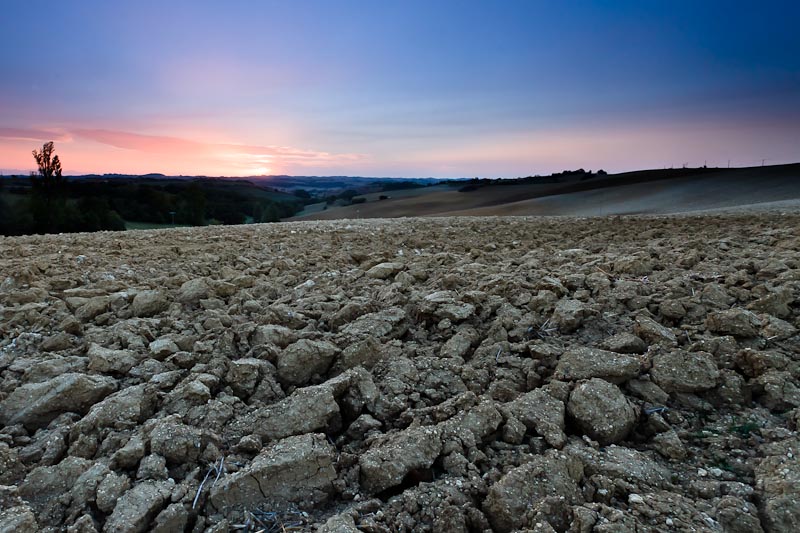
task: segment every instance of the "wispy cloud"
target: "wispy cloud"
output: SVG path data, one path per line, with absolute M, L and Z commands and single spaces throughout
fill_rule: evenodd
M 225 142 L 193 139 L 177 136 L 141 134 L 128 131 L 91 128 L 74 128 L 66 129 L 51 127 L 35 128 L 0 127 L 0 168 L 22 168 L 32 164 L 29 149 L 21 149 L 27 145 L 33 147 L 47 141 L 55 141 L 59 152 L 69 164 L 73 172 L 124 172 L 143 173 L 148 172 L 240 176 L 305 172 L 308 168 L 321 173 L 344 171 L 371 160 L 370 156 L 360 153 L 340 153 L 283 145 L 266 145 Z
M 144 154 L 174 154 L 177 158 L 196 157 L 218 160 L 238 169 L 249 169 L 254 172 L 295 167 L 336 166 L 365 160 L 368 156 L 357 153 L 333 153 L 286 146 L 205 142 L 167 136 L 145 135 L 122 131 L 99 129 L 76 129 L 71 132 L 77 137 L 119 148 L 138 151 Z
M 172 137 L 163 136 L 143 135 L 128 132 L 102 129 L 74 129 L 74 133 L 77 137 L 124 149 L 153 153 L 194 152 L 203 149 L 203 143 Z
M 6 127 L 0 127 L 0 139 L 35 141 L 39 141 L 43 142 L 50 141 L 58 141 L 63 142 L 71 140 L 70 135 L 63 131 L 40 129 L 12 128 Z

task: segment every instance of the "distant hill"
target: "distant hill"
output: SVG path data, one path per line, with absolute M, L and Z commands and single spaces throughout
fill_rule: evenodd
M 359 195 L 382 194 L 400 194 L 434 186 L 441 181 L 433 178 L 379 178 L 340 176 L 327 177 L 305 176 L 261 176 L 244 179 L 240 178 L 197 176 L 170 176 L 153 173 L 144 175 L 112 174 L 66 176 L 55 198 L 44 197 L 44 189 L 35 187 L 29 176 L 14 176 L 0 179 L 0 235 L 59 232 L 159 228 L 186 225 L 231 224 L 273 222 L 305 211 L 307 205 L 338 206 L 348 205 Z
M 647 170 L 609 175 L 574 172 L 505 180 L 467 180 L 455 186 L 420 189 L 415 194 L 381 199 L 367 196 L 363 202 L 341 207 L 330 207 L 310 212 L 311 205 L 291 220 L 469 215 L 478 216 L 516 215 L 543 216 L 557 215 L 583 216 L 633 214 L 662 214 L 737 207 L 760 203 L 800 200 L 800 164 L 745 168 L 694 168 Z
M 634 214 L 663 214 L 726 209 L 739 209 L 755 205 L 800 205 L 800 164 L 743 168 L 696 168 L 645 170 L 615 174 L 569 171 L 549 175 L 500 180 L 474 179 L 465 180 L 294 176 L 264 176 L 245 179 L 223 177 L 107 174 L 68 177 L 54 199 L 35 187 L 30 177 L 7 177 L 0 180 L 0 235 L 171 227 L 186 225 L 233 224 L 295 220 L 432 216 L 491 216 L 514 215 L 541 216 L 588 216 Z
M 446 180 L 437 178 L 374 177 L 340 176 L 301 176 L 275 175 L 240 177 L 214 176 L 197 175 L 189 176 L 181 175 L 177 176 L 154 173 L 139 175 L 112 173 L 104 174 L 89 174 L 64 176 L 69 180 L 102 180 L 106 179 L 121 180 L 153 179 L 160 180 L 188 181 L 200 179 L 205 179 L 248 182 L 264 188 L 287 192 L 291 192 L 302 189 L 322 195 L 329 194 L 335 194 L 348 189 L 353 189 L 361 192 L 396 188 L 398 184 L 411 184 L 416 187 L 426 186 L 444 181 L 459 181 L 459 178 Z M 5 176 L 11 178 L 27 178 L 27 175 L 13 176 Z
M 290 191 L 301 189 L 319 194 L 339 193 L 348 189 L 352 189 L 362 192 L 368 190 L 389 189 L 396 187 L 398 183 L 412 184 L 417 187 L 432 185 L 446 180 L 431 178 L 408 178 L 333 176 L 298 176 L 276 175 L 274 176 L 259 176 L 246 178 L 247 180 L 257 184 L 281 190 Z

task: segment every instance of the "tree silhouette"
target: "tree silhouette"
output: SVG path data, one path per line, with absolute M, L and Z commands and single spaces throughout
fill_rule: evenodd
M 67 216 L 67 207 L 63 189 L 62 165 L 58 155 L 54 155 L 54 143 L 50 141 L 43 144 L 41 150 L 34 149 L 32 153 L 38 167 L 38 176 L 32 172 L 31 176 L 33 183 L 33 193 L 31 201 L 31 212 L 34 222 L 34 229 L 38 232 L 46 232 L 63 231 Z
M 37 163 L 40 177 L 43 181 L 45 188 L 55 188 L 63 182 L 61 162 L 58 155 L 54 155 L 54 143 L 51 141 L 44 143 L 41 150 L 34 149 L 32 153 Z

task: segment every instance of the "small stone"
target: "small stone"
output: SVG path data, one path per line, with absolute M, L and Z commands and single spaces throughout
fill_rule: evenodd
M 265 344 L 271 344 L 283 348 L 297 341 L 299 335 L 293 330 L 284 326 L 271 324 L 257 327 L 253 334 L 250 341 L 252 346 L 259 346 Z
M 682 460 L 686 458 L 688 454 L 684 445 L 674 428 L 670 430 L 655 436 L 652 440 L 653 446 L 659 454 L 667 458 L 677 460 Z
M 112 464 L 116 467 L 127 469 L 134 468 L 145 454 L 145 443 L 139 436 L 133 436 L 126 444 L 112 455 Z
M 386 279 L 394 275 L 403 270 L 404 266 L 402 263 L 394 262 L 385 262 L 374 266 L 367 271 L 366 275 L 371 278 L 378 279 Z
M 634 328 L 634 333 L 641 338 L 650 344 L 654 344 L 677 345 L 677 337 L 670 329 L 660 324 L 651 318 L 641 315 L 636 317 L 636 322 Z
M 362 440 L 370 433 L 378 431 L 382 427 L 382 423 L 370 415 L 368 414 L 363 414 L 350 424 L 345 434 L 352 440 Z
M 635 379 L 627 382 L 627 388 L 630 393 L 643 400 L 656 406 L 664 406 L 669 399 L 669 394 L 667 393 L 652 381 L 644 379 Z
M 108 310 L 110 303 L 110 298 L 107 296 L 98 296 L 89 299 L 88 301 L 75 310 L 75 317 L 81 322 L 85 323 L 94 319 Z
M 166 460 L 161 456 L 154 453 L 143 458 L 140 462 L 136 477 L 138 479 L 166 480 L 169 476 L 166 466 Z
M 639 337 L 630 333 L 624 332 L 612 336 L 604 340 L 602 344 L 603 348 L 618 353 L 641 353 L 645 352 L 647 348 L 647 344 Z
M 535 517 L 542 516 L 535 511 L 548 512 L 548 497 L 555 496 L 570 505 L 583 501 L 577 483 L 584 473 L 579 460 L 552 452 L 544 455 L 532 456 L 530 461 L 510 471 L 489 488 L 488 494 L 483 504 L 483 510 L 495 531 L 505 533 L 536 526 Z
M 564 333 L 569 333 L 573 332 L 579 328 L 583 322 L 592 312 L 584 303 L 578 300 L 562 299 L 557 302 L 551 319 L 554 326 Z
M 672 300 L 667 300 L 660 303 L 659 306 L 659 311 L 661 315 L 669 319 L 678 320 L 686 316 L 686 309 L 680 301 Z
M 83 328 L 80 321 L 73 316 L 68 316 L 59 324 L 59 328 L 65 333 L 73 335 L 81 335 L 83 332 Z
M 509 430 L 519 431 L 511 421 L 517 421 L 523 424 L 525 428 L 533 430 L 544 438 L 552 446 L 559 449 L 563 447 L 566 442 L 565 425 L 565 406 L 563 402 L 550 394 L 544 389 L 539 388 L 518 397 L 514 400 L 503 405 L 502 410 L 507 413 L 507 417 L 512 426 Z
M 653 367 L 650 373 L 654 382 L 667 392 L 698 392 L 714 388 L 717 384 L 720 373 L 713 356 L 705 352 L 688 352 L 681 350 L 658 353 L 653 359 Z
M 445 342 L 440 351 L 440 357 L 463 357 L 467 355 L 472 345 L 472 340 L 469 336 L 462 333 L 457 333 Z
M 429 468 L 440 454 L 442 447 L 439 429 L 435 427 L 410 428 L 396 433 L 387 435 L 359 457 L 361 484 L 362 488 L 369 493 L 375 494 L 401 483 L 405 476 L 412 470 Z
M 762 297 L 748 305 L 748 309 L 768 314 L 783 319 L 788 318 L 792 312 L 790 306 L 794 299 L 792 291 L 789 287 L 783 287 Z
M 123 494 L 117 502 L 113 511 L 106 521 L 103 529 L 103 533 L 142 533 L 148 530 L 151 523 L 170 496 L 174 487 L 174 483 L 170 481 L 154 481 L 148 480 L 138 484 Z
M 234 474 L 223 477 L 211 490 L 208 501 L 211 508 L 224 515 L 233 514 L 240 508 L 251 509 L 257 506 L 272 506 L 282 508 L 292 504 L 310 507 L 326 501 L 334 492 L 333 483 L 337 476 L 333 463 L 335 458 L 334 451 L 324 434 L 310 434 L 288 437 L 266 448 L 245 468 Z
M 718 334 L 727 334 L 745 338 L 757 336 L 761 327 L 761 322 L 757 316 L 753 313 L 744 309 L 729 309 L 709 314 L 705 322 L 706 327 L 708 330 Z
M 161 291 L 155 290 L 146 290 L 137 293 L 131 304 L 132 314 L 137 317 L 149 317 L 160 313 L 166 311 L 169 306 L 169 302 L 166 297 Z
M 567 405 L 567 411 L 583 431 L 592 438 L 605 445 L 621 441 L 627 437 L 635 424 L 638 414 L 637 409 L 624 395 L 617 386 L 598 378 L 593 378 L 577 386 L 570 395 Z
M 262 448 L 262 442 L 260 438 L 256 435 L 246 435 L 241 438 L 235 447 L 236 450 L 243 453 L 251 453 L 249 454 L 258 453 Z
M 294 385 L 302 385 L 306 383 L 315 375 L 324 375 L 330 367 L 333 361 L 339 352 L 338 347 L 330 342 L 302 339 L 287 347 L 279 356 L 277 366 L 278 377 L 284 382 Z
M 628 496 L 628 503 L 632 505 L 635 505 L 644 503 L 644 499 L 641 495 L 633 493 Z
M 150 445 L 153 453 L 159 454 L 172 464 L 183 464 L 197 461 L 200 457 L 205 446 L 209 441 L 209 436 L 201 429 L 191 426 L 182 423 L 174 416 L 159 421 L 152 430 L 150 434 Z
M 186 508 L 181 503 L 174 503 L 169 505 L 157 515 L 152 533 L 169 533 L 185 531 L 186 525 L 189 518 L 189 514 Z
M 24 465 L 19 459 L 17 449 L 9 447 L 6 443 L 0 442 L 0 485 L 12 485 L 17 483 L 25 477 L 26 470 Z
M 317 533 L 360 533 L 361 530 L 356 527 L 353 517 L 345 513 L 335 515 L 329 519 L 317 529 Z
M 0 533 L 35 532 L 40 530 L 34 513 L 30 506 L 26 505 L 20 505 L 4 509 L 0 509 Z
M 139 363 L 139 357 L 133 352 L 129 350 L 118 350 L 107 348 L 92 342 L 89 347 L 87 354 L 89 361 L 88 368 L 96 372 L 114 374 L 125 374 L 132 368 Z
M 96 491 L 96 502 L 98 509 L 105 513 L 109 513 L 113 511 L 116 504 L 119 499 L 130 487 L 130 481 L 127 476 L 113 472 L 109 472 L 99 484 Z
M 509 417 L 503 427 L 502 434 L 502 438 L 504 442 L 515 445 L 518 445 L 522 443 L 527 429 L 525 425 L 514 417 Z
M 202 278 L 197 278 L 183 283 L 179 290 L 178 296 L 178 300 L 183 303 L 196 304 L 202 299 L 207 299 L 211 293 L 211 289 L 207 281 Z
M 71 373 L 67 373 L 46 381 L 22 385 L 14 390 L 0 404 L 0 424 L 5 425 L 21 423 L 30 428 L 38 428 L 46 425 L 60 414 L 66 412 L 84 413 L 93 405 L 115 390 L 117 386 L 116 381 L 109 377 Z
M 327 430 L 329 426 L 341 422 L 340 409 L 329 387 L 324 385 L 305 387 L 296 390 L 288 397 L 268 406 L 257 409 L 248 415 L 241 417 L 229 424 L 226 430 L 231 438 L 240 438 L 245 435 L 256 434 L 264 441 L 281 439 L 293 435 Z
M 61 351 L 70 348 L 72 343 L 72 336 L 66 333 L 62 332 L 49 337 L 45 338 L 41 346 L 42 350 L 48 352 Z
M 800 386 L 797 385 L 797 381 L 790 372 L 770 370 L 754 380 L 754 396 L 757 396 L 757 401 L 771 410 L 781 412 L 798 407 L 800 407 Z
M 155 359 L 162 360 L 180 350 L 180 349 L 172 339 L 166 338 L 161 338 L 153 341 L 149 344 L 149 349 Z
M 565 352 L 560 358 L 553 378 L 560 380 L 579 380 L 593 378 L 602 378 L 614 383 L 620 383 L 638 376 L 641 366 L 637 358 L 609 351 L 592 348 L 582 347 Z
M 342 332 L 348 336 L 357 338 L 372 337 L 381 342 L 385 342 L 392 339 L 398 338 L 405 334 L 409 327 L 407 314 L 402 308 L 394 307 L 385 310 L 360 316 L 354 321 L 348 324 L 342 328 Z

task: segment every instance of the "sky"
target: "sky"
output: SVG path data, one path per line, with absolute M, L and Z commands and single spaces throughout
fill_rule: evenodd
M 611 1 L 597 2 L 428 0 L 418 1 L 122 0 L 3 1 L 0 19 L 0 172 L 7 174 L 34 170 L 31 150 L 52 139 L 67 173 L 150 173 L 240 176 L 273 174 L 426 177 L 516 177 L 579 168 L 616 171 L 677 166 L 744 166 L 800 162 L 800 3 L 788 1 Z

